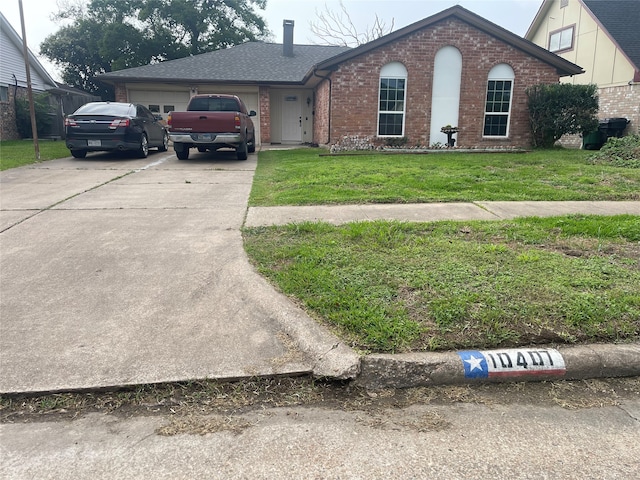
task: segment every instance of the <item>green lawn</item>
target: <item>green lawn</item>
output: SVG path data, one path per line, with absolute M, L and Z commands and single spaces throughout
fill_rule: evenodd
M 618 217 L 572 216 L 544 219 L 532 218 L 509 221 L 415 223 L 383 222 L 358 222 L 340 226 L 312 223 L 244 230 L 245 248 L 256 268 L 285 294 L 295 299 L 313 316 L 336 331 L 349 344 L 365 351 L 387 352 L 504 347 L 545 344 L 624 341 L 640 340 L 640 217 L 627 215 Z M 507 200 L 640 200 L 640 170 L 590 164 L 588 152 L 556 150 L 529 153 L 463 154 L 318 156 L 319 150 L 261 152 L 251 196 L 252 205 L 344 204 L 348 203 Z
M 366 351 L 389 352 L 475 348 L 508 347 L 549 343 L 566 343 L 638 340 L 640 329 L 640 216 L 605 217 L 581 216 L 492 222 L 445 222 L 429 223 L 359 222 L 337 227 L 320 223 L 249 229 L 244 232 L 246 250 L 261 274 L 270 279 L 281 291 L 302 303 L 310 314 L 335 329 L 350 344 Z
M 4 170 L 30 164 L 37 162 L 36 158 L 34 145 L 32 140 L 19 140 L 15 141 L 4 141 L 0 142 L 0 170 Z M 50 160 L 60 158 L 69 157 L 70 153 L 66 146 L 64 141 L 39 140 L 40 161 Z
M 287 151 L 267 151 L 261 153 L 250 202 L 252 206 L 368 203 L 406 203 L 497 200 L 640 200 L 640 169 L 622 168 L 590 163 L 588 159 L 591 153 L 579 150 L 565 150 L 537 151 L 526 153 L 439 153 L 420 155 L 387 155 L 377 154 L 345 156 L 319 156 L 324 150 L 303 149 Z

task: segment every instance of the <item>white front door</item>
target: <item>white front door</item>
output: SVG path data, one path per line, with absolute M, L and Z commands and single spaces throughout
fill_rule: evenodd
M 302 143 L 302 96 L 298 93 L 293 94 L 284 94 L 282 98 L 282 143 Z

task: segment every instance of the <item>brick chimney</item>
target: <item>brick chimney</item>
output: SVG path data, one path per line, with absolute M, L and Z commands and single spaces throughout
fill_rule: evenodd
M 284 30 L 283 39 L 283 55 L 287 57 L 294 57 L 293 46 L 294 20 L 284 20 L 283 25 Z

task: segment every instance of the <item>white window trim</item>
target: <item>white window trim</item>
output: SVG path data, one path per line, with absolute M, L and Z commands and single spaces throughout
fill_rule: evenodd
M 376 134 L 377 138 L 401 138 L 405 136 L 406 113 L 407 105 L 408 80 L 405 66 L 398 62 L 393 62 L 386 65 L 381 69 L 381 73 L 378 80 L 378 84 L 379 88 L 377 100 L 378 104 L 377 123 Z M 396 111 L 386 111 L 380 110 L 380 96 L 382 89 L 382 79 L 400 80 L 404 80 L 404 95 L 403 108 L 402 112 Z M 402 114 L 402 131 L 401 135 L 380 135 L 380 116 L 383 114 L 394 114 L 398 115 Z M 404 70 L 405 74 L 400 74 L 398 70 L 400 67 Z M 392 70 L 389 75 L 385 75 L 385 69 Z
M 507 126 L 505 135 L 484 135 L 484 127 L 487 115 L 495 115 L 496 112 L 486 112 L 486 98 L 485 101 L 485 106 L 483 118 L 482 133 L 483 133 L 482 138 L 489 139 L 504 139 L 509 138 L 510 130 L 510 124 L 515 86 L 515 73 L 510 65 L 506 64 L 500 64 L 495 66 L 489 74 L 487 80 L 487 86 L 485 90 L 485 96 L 488 89 L 489 81 L 511 81 L 511 89 L 509 101 L 509 109 L 506 114 L 507 118 Z M 510 75 L 508 77 L 503 70 L 507 66 L 510 71 Z M 497 77 L 490 74 L 496 70 L 500 71 Z M 504 112 L 498 112 L 499 115 L 504 115 Z

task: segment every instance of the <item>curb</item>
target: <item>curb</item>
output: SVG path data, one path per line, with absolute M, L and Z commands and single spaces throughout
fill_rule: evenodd
M 574 380 L 594 378 L 633 376 L 640 376 L 640 343 L 615 345 L 601 344 L 560 347 L 556 350 L 547 348 L 527 348 L 502 350 L 430 353 L 384 354 L 371 355 L 361 358 L 360 375 L 353 380 L 356 384 L 372 390 L 390 388 L 407 388 L 424 386 L 484 383 L 559 380 Z M 498 370 L 487 376 L 473 376 L 465 366 L 464 356 L 472 353 L 477 356 L 474 360 L 480 361 L 479 354 L 483 354 L 491 372 L 491 360 L 503 359 L 503 366 L 508 363 L 510 368 L 502 369 L 498 360 Z M 532 367 L 532 358 L 548 365 L 539 367 Z M 520 358 L 525 367 L 517 367 L 515 358 Z M 554 367 L 549 366 L 551 360 L 556 359 Z M 509 353 L 511 361 L 506 357 Z

